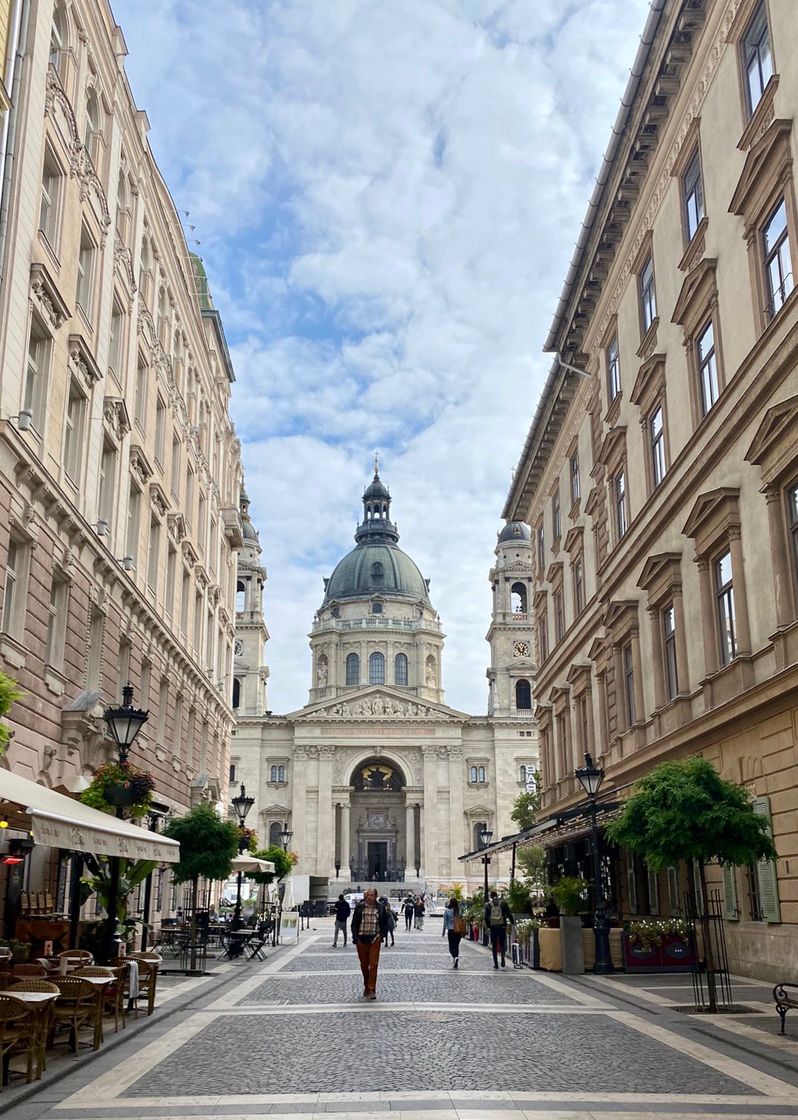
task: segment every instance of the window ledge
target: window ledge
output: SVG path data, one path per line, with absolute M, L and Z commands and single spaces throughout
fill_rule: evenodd
M 623 396 L 622 391 L 619 391 L 610 403 L 604 418 L 604 423 L 612 427 L 619 416 L 621 403 Z
M 659 320 L 659 316 L 655 316 L 641 341 L 640 346 L 636 353 L 642 359 L 647 359 L 653 351 L 656 345 Z
M 747 151 L 752 145 L 764 132 L 769 125 L 774 115 L 774 98 L 779 85 L 779 74 L 773 74 L 769 80 L 756 107 L 737 144 L 738 150 Z
M 687 272 L 691 270 L 700 258 L 704 257 L 705 247 L 705 235 L 709 224 L 707 216 L 703 217 L 698 225 L 695 233 L 687 246 L 683 256 L 678 265 L 680 271 Z
M 20 642 L 10 634 L 3 632 L 0 636 L 0 657 L 9 665 L 15 669 L 20 669 L 26 667 L 26 651 Z
M 764 312 L 766 320 L 766 325 L 760 336 L 762 338 L 792 309 L 798 299 L 798 283 L 787 297 L 782 305 L 777 312 L 768 318 L 769 314 L 768 308 Z
M 58 670 L 51 665 L 45 666 L 45 683 L 47 690 L 56 696 L 62 696 L 65 690 L 66 681 L 63 673 Z
M 60 261 L 57 255 L 55 248 L 51 243 L 45 232 L 40 228 L 37 232 L 39 241 L 46 253 L 57 273 L 60 272 Z

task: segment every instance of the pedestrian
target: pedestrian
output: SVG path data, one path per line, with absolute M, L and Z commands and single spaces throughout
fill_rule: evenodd
M 409 894 L 404 903 L 404 911 L 406 926 L 406 931 L 411 931 L 414 914 L 414 899 Z
M 381 943 L 387 932 L 387 908 L 378 901 L 376 888 L 368 888 L 364 893 L 364 897 L 355 907 L 351 923 L 352 940 L 356 947 L 364 980 L 364 999 L 376 1000 L 376 985 Z
M 392 946 L 395 945 L 395 937 L 394 933 L 396 925 L 396 917 L 388 899 L 385 895 L 378 900 L 385 907 L 387 914 L 387 931 L 384 940 L 385 947 L 388 947 L 388 937 L 390 936 Z
M 335 918 L 334 939 L 331 947 L 337 947 L 339 931 L 343 934 L 343 946 L 346 947 L 347 943 L 347 922 L 351 913 L 351 908 L 349 904 L 345 899 L 343 894 L 340 894 L 334 908 Z
M 422 931 L 423 929 L 425 910 L 425 904 L 423 898 L 420 896 L 416 896 L 414 903 L 414 926 L 416 930 Z
M 466 932 L 466 923 L 460 912 L 459 901 L 455 896 L 448 901 L 443 918 L 443 935 L 448 935 L 448 943 L 449 951 L 453 959 L 453 969 L 459 969 L 459 955 L 460 943 Z
M 493 891 L 490 895 L 490 902 L 486 905 L 484 914 L 485 924 L 489 931 L 493 955 L 494 969 L 498 969 L 499 965 L 498 960 L 499 954 L 501 958 L 501 967 L 506 967 L 507 924 L 514 925 L 513 916 L 505 900 L 500 900 L 497 892 Z

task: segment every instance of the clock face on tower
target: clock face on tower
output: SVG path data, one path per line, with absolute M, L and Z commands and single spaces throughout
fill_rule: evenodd
M 529 654 L 530 648 L 528 643 L 524 641 L 516 641 L 513 646 L 513 655 L 517 657 L 527 657 Z
M 240 639 L 236 641 L 234 647 L 234 652 L 236 656 L 240 656 L 243 651 L 243 643 Z

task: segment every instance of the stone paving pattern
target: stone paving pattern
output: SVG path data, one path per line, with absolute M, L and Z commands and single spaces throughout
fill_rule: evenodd
M 613 1020 L 600 1016 L 551 1015 L 470 1013 L 466 1019 L 456 1013 L 422 1010 L 392 1015 L 389 1004 L 377 1003 L 358 1014 L 299 1014 L 276 1018 L 271 1016 L 223 1015 L 132 1085 L 119 1099 L 176 1095 L 211 1096 L 237 1091 L 251 1093 L 300 1093 L 357 1089 L 449 1091 L 486 1089 L 486 1084 L 524 1093 L 539 1091 L 588 1092 L 600 1085 L 603 1092 L 688 1093 L 740 1094 L 746 1087 L 720 1073 Z
M 485 1003 L 498 1002 L 515 1005 L 534 1004 L 573 1004 L 568 995 L 536 982 L 528 973 L 519 973 L 513 976 L 458 971 L 451 979 L 448 975 L 399 974 L 390 972 L 381 975 L 378 984 L 380 1001 L 387 1002 Z M 278 975 L 267 981 L 241 1002 L 243 1006 L 253 1003 L 319 1004 L 362 1001 L 362 980 L 360 972 L 354 975 L 283 978 Z
M 379 970 L 403 970 L 424 971 L 451 970 L 452 961 L 444 942 L 432 942 L 428 951 L 404 952 L 390 948 L 381 950 Z M 345 949 L 330 949 L 325 953 L 302 954 L 287 965 L 285 970 L 291 972 L 359 971 L 359 964 L 355 949 L 349 946 Z M 461 954 L 464 970 L 488 972 L 493 970 L 492 961 L 488 955 L 464 950 Z M 509 960 L 505 972 L 512 972 L 512 966 Z

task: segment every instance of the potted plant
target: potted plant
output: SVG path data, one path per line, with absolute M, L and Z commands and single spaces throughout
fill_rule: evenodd
M 81 802 L 106 813 L 115 813 L 116 809 L 122 807 L 127 808 L 127 816 L 131 819 L 139 819 L 147 815 L 152 803 L 152 794 L 155 784 L 152 775 L 127 763 L 110 762 L 98 767 L 91 784 L 80 796 Z
M 551 895 L 560 912 L 560 927 L 562 966 L 562 974 L 579 974 L 584 972 L 584 957 L 582 943 L 582 922 L 578 915 L 585 904 L 587 885 L 584 879 L 574 876 L 562 876 L 551 889 Z
M 697 963 L 696 948 L 691 924 L 682 918 L 673 917 L 664 919 L 651 918 L 631 921 L 626 924 L 623 938 L 624 954 L 624 966 L 627 971 L 688 971 Z
M 535 916 L 516 922 L 515 935 L 521 951 L 522 961 L 534 969 L 540 969 L 540 957 L 539 934 L 541 923 L 539 919 Z

